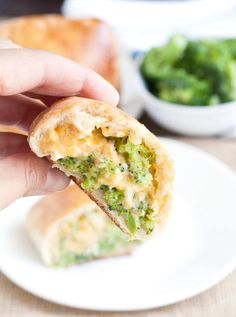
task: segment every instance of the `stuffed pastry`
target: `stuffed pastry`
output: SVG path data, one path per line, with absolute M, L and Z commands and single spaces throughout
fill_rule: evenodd
M 127 240 L 127 238 L 110 220 L 88 196 L 81 191 L 76 185 L 72 185 L 62 192 L 54 193 L 43 198 L 33 206 L 27 217 L 27 229 L 32 240 L 39 251 L 43 260 L 46 265 L 57 267 L 64 267 L 89 261 L 101 258 L 128 254 L 132 251 L 136 244 Z
M 140 123 L 119 109 L 99 101 L 78 97 L 69 97 L 59 101 L 38 116 L 32 124 L 28 138 L 31 149 L 39 157 L 47 156 L 54 164 L 58 168 L 70 176 L 131 239 L 141 239 L 158 230 L 164 223 L 170 209 L 171 203 L 173 179 L 173 166 L 171 158 L 155 136 Z

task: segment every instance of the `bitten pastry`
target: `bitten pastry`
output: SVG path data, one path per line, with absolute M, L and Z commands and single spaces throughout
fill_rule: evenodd
M 40 253 L 42 258 L 46 265 L 63 267 L 93 260 L 100 258 L 129 254 L 138 243 L 127 241 L 126 237 L 110 220 L 89 197 L 80 190 L 75 184 L 63 191 L 46 196 L 34 205 L 27 218 L 27 227 L 29 234 Z
M 40 157 L 46 156 L 61 170 L 71 177 L 131 239 L 141 239 L 160 228 L 167 216 L 171 205 L 173 178 L 173 167 L 171 159 L 156 137 L 140 123 L 119 109 L 99 101 L 77 97 L 70 97 L 59 101 L 38 116 L 32 125 L 29 135 L 29 143 L 32 150 Z

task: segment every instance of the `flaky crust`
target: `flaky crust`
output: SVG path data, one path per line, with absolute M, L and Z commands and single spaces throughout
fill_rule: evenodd
M 39 146 L 40 140 L 46 131 L 54 128 L 57 124 L 65 122 L 72 122 L 79 130 L 83 136 L 87 136 L 92 132 L 94 128 L 100 128 L 105 136 L 113 136 L 117 137 L 128 136 L 135 145 L 144 142 L 146 146 L 156 153 L 156 162 L 158 167 L 159 187 L 157 194 L 160 206 L 158 229 L 164 224 L 171 206 L 173 181 L 174 175 L 173 164 L 170 157 L 158 140 L 146 127 L 130 116 L 119 109 L 108 105 L 102 102 L 94 100 L 78 97 L 70 97 L 59 100 L 51 107 L 40 114 L 33 123 L 31 127 L 28 140 L 31 148 L 39 157 L 51 155 L 53 158 L 53 153 L 49 153 L 42 150 Z M 127 227 L 118 220 L 109 209 L 107 205 L 103 200 L 96 197 L 89 191 L 85 191 L 99 206 L 125 233 L 129 233 Z M 81 180 L 73 178 L 73 180 L 80 186 Z
M 0 23 L 0 37 L 9 39 L 21 46 L 28 48 L 47 50 L 71 59 L 85 66 L 94 70 L 106 79 L 115 87 L 119 90 L 119 70 L 117 58 L 117 47 L 114 35 L 110 27 L 103 21 L 96 19 L 82 19 L 72 20 L 59 15 L 39 15 L 37 16 L 27 16 L 8 20 Z

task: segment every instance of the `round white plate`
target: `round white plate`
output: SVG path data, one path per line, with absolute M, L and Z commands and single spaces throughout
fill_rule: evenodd
M 31 244 L 24 230 L 24 219 L 29 208 L 39 198 L 25 198 L 18 201 L 0 213 L 0 267 L 3 273 L 16 284 L 39 297 L 61 304 L 74 307 L 96 310 L 112 310 L 116 311 L 145 309 L 157 307 L 173 303 L 190 297 L 203 291 L 212 286 L 226 276 L 236 266 L 236 250 L 235 246 L 236 236 L 236 181 L 234 173 L 216 159 L 205 153 L 182 143 L 165 139 L 164 143 L 174 159 L 176 174 L 175 196 L 173 212 L 167 227 L 158 237 L 140 246 L 132 256 L 101 260 L 75 267 L 64 269 L 51 269 L 44 266 L 34 248 Z

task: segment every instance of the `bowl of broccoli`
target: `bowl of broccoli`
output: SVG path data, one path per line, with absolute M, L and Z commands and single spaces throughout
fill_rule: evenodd
M 221 134 L 233 127 L 236 123 L 236 39 L 206 39 L 192 40 L 182 35 L 174 35 L 164 46 L 151 49 L 145 53 L 140 65 L 140 81 L 141 85 L 140 89 L 144 99 L 146 108 L 153 118 L 157 120 L 161 125 L 175 132 L 190 135 L 208 135 Z

